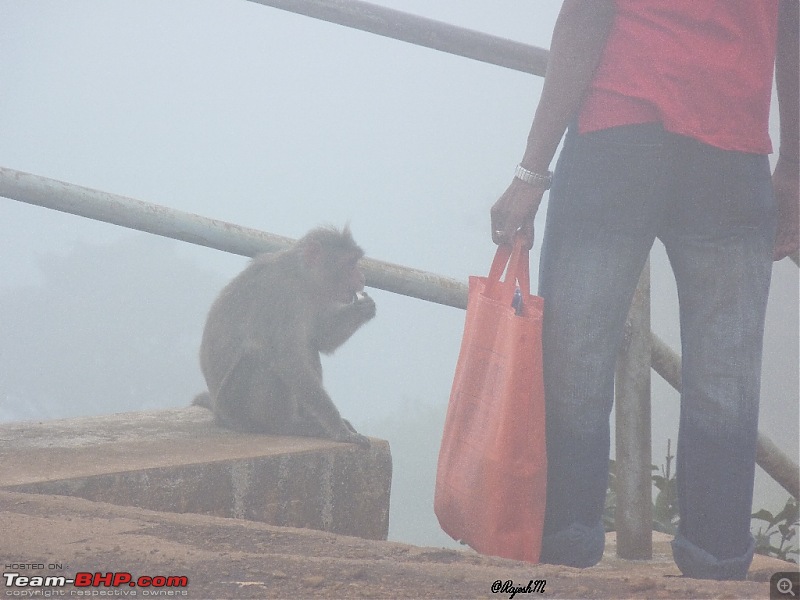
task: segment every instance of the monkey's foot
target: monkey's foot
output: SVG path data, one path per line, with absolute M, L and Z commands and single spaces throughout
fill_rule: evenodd
M 345 435 L 337 436 L 336 441 L 339 441 L 349 443 L 354 443 L 358 445 L 363 448 L 369 448 L 371 445 L 369 438 L 365 436 L 354 431 L 348 432 Z

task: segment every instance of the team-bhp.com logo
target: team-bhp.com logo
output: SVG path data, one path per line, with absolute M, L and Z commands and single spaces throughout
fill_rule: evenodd
M 77 572 L 74 577 L 68 578 L 64 576 L 38 576 L 24 575 L 14 572 L 4 572 L 3 576 L 6 587 L 42 589 L 47 588 L 61 588 L 71 585 L 77 588 L 89 588 L 110 587 L 117 588 L 125 586 L 145 589 L 184 588 L 188 587 L 188 576 L 142 576 L 135 578 L 128 572 L 111 572 L 105 573 Z M 156 593 L 152 595 L 160 595 Z

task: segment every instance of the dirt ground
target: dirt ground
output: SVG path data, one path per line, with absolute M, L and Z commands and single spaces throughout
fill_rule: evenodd
M 610 537 L 606 557 L 598 566 L 584 570 L 524 563 L 445 549 L 416 547 L 400 543 L 372 541 L 309 530 L 273 527 L 266 524 L 192 514 L 173 514 L 92 502 L 75 498 L 0 492 L 0 550 L 5 572 L 27 577 L 75 577 L 76 573 L 130 573 L 134 582 L 139 576 L 187 576 L 187 587 L 134 587 L 128 583 L 117 587 L 74 587 L 37 589 L 33 586 L 9 585 L 9 576 L 3 576 L 4 597 L 53 597 L 87 597 L 295 598 L 511 598 L 513 589 L 531 587 L 531 592 L 519 591 L 512 597 L 523 598 L 534 595 L 557 598 L 769 598 L 769 577 L 793 565 L 760 557 L 751 571 L 752 582 L 711 582 L 680 577 L 667 548 L 666 538 L 656 533 L 653 561 L 622 561 L 614 557 L 614 538 Z

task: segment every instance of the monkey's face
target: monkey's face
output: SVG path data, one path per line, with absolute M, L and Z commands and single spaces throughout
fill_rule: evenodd
M 324 244 L 312 239 L 303 243 L 302 250 L 303 261 L 309 274 L 309 284 L 318 291 L 324 301 L 328 302 L 349 304 L 354 300 L 357 293 L 363 290 L 365 283 L 365 277 L 359 266 L 359 262 L 363 255 L 363 251 L 349 238 L 342 240 L 341 236 L 332 243 Z
M 359 266 L 360 253 L 348 252 L 321 262 L 318 266 L 319 270 L 318 275 L 323 290 L 322 294 L 332 303 L 350 304 L 354 299 L 356 294 L 364 289 L 365 277 Z
M 359 265 L 360 254 L 347 256 L 340 266 L 337 281 L 334 285 L 333 294 L 334 300 L 341 303 L 349 303 L 353 301 L 357 292 L 363 291 L 365 283 L 365 277 Z

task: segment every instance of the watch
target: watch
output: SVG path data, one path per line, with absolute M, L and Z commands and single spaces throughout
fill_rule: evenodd
M 553 173 L 548 170 L 546 175 L 539 174 L 526 169 L 520 165 L 517 165 L 514 176 L 518 179 L 530 184 L 538 186 L 543 186 L 546 191 L 551 188 Z

